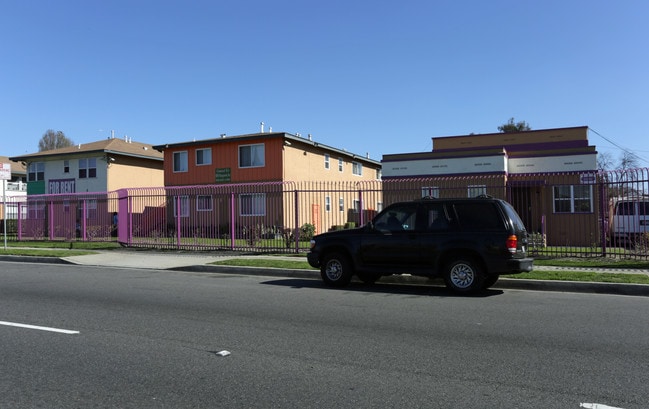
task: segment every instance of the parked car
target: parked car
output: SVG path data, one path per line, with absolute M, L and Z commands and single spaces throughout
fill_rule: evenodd
M 407 273 L 413 275 L 431 277 L 443 277 L 447 287 L 457 292 L 471 292 L 489 287 L 495 284 L 501 274 L 513 274 L 532 271 L 533 259 L 527 257 L 528 234 L 520 218 L 512 206 L 505 201 L 487 196 L 474 198 L 440 199 L 428 198 L 407 202 L 395 203 L 387 207 L 370 222 L 360 228 L 327 232 L 314 236 L 307 258 L 310 265 L 320 269 L 323 281 L 330 286 L 340 287 L 348 285 L 354 275 L 366 283 L 373 283 L 382 276 Z
M 643 241 L 643 236 L 649 233 L 649 199 L 643 198 L 623 198 L 616 201 L 613 207 L 612 216 L 610 220 L 610 233 L 615 243 L 626 244 L 628 243 L 633 245 L 644 242 L 646 238 Z

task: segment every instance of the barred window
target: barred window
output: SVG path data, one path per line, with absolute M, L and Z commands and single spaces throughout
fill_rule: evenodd
M 252 194 L 242 194 L 239 196 L 239 200 L 240 216 L 264 216 L 266 213 L 266 195 L 263 193 L 256 193 Z
M 553 195 L 554 213 L 591 213 L 593 209 L 592 185 L 562 185 L 553 187 Z

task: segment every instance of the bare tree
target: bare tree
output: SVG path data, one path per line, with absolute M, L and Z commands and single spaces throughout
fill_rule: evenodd
M 598 170 L 603 171 L 610 170 L 613 168 L 614 164 L 613 162 L 613 158 L 610 152 L 599 152 L 597 155 L 597 166 Z
M 620 158 L 620 169 L 625 170 L 631 169 L 635 169 L 639 167 L 638 160 L 637 156 L 633 153 L 628 151 L 623 151 Z
M 74 142 L 65 136 L 65 134 L 61 131 L 55 131 L 49 128 L 43 135 L 39 143 L 39 152 L 61 148 L 72 146 L 74 145 Z
M 507 123 L 497 127 L 500 132 L 506 133 L 526 131 L 530 131 L 531 129 L 529 125 L 524 121 L 515 122 L 515 120 L 512 116 Z

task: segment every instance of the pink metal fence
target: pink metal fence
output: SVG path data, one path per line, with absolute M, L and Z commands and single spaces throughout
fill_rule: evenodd
M 530 250 L 536 257 L 599 256 L 646 258 L 649 254 L 649 209 L 648 168 L 621 171 L 515 175 L 397 179 L 357 182 L 278 182 L 123 189 L 115 192 L 54 195 L 34 195 L 8 202 L 17 218 L 13 222 L 16 240 L 117 241 L 126 246 L 163 249 L 295 252 L 307 251 L 310 237 L 326 231 L 362 226 L 384 207 L 394 202 L 429 197 L 470 197 L 484 194 L 508 200 L 517 210 L 530 233 Z

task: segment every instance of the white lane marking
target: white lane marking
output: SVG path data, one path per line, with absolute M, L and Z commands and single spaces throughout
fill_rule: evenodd
M 23 328 L 40 330 L 45 331 L 60 333 L 67 334 L 78 334 L 81 332 L 77 331 L 54 328 L 49 327 L 37 326 L 26 324 L 10 322 L 0 321 L 0 325 L 10 326 Z
M 624 409 L 622 408 L 614 407 L 603 404 L 595 403 L 580 403 L 580 408 L 597 409 Z

